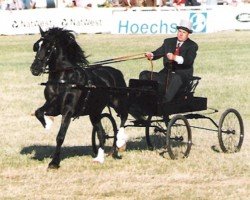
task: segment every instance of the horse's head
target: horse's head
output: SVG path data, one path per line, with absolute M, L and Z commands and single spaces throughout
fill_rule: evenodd
M 69 63 L 66 67 L 73 66 L 81 66 L 85 67 L 89 64 L 86 58 L 88 58 L 84 55 L 84 51 L 81 48 L 77 43 L 74 36 L 73 31 L 67 30 L 60 28 L 54 27 L 44 32 L 40 27 L 41 38 L 34 44 L 33 49 L 36 53 L 35 59 L 31 66 L 31 71 L 33 75 L 37 76 L 43 73 L 54 71 L 59 71 L 63 69 L 57 69 L 63 66 L 60 65 L 61 60 L 64 64 L 63 67 L 65 68 L 65 63 Z
M 55 41 L 53 41 L 51 37 L 49 37 L 48 33 L 43 31 L 39 26 L 40 29 L 41 37 L 35 44 L 34 42 L 33 51 L 37 53 L 36 54 L 35 58 L 30 68 L 31 71 L 34 76 L 38 76 L 49 71 L 49 67 L 52 63 L 54 58 L 55 58 L 56 52 L 57 50 Z

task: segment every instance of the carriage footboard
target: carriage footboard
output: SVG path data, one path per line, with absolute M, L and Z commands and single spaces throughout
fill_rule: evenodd
M 163 104 L 162 103 L 162 108 L 160 105 L 158 108 L 158 113 L 157 113 L 159 116 L 164 115 L 169 115 L 173 114 L 191 112 L 198 111 L 207 110 L 207 98 L 201 97 L 193 97 L 177 102 L 171 102 Z

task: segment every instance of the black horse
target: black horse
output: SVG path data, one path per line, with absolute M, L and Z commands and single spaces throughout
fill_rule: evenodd
M 80 116 L 89 115 L 92 125 L 97 129 L 100 145 L 97 157 L 93 160 L 102 163 L 104 160 L 104 131 L 100 122 L 101 114 L 105 107 L 109 106 L 115 109 L 121 119 L 120 129 L 117 135 L 117 145 L 120 144 L 119 148 L 125 143 L 124 126 L 128 116 L 127 107 L 127 98 L 126 94 L 109 93 L 105 88 L 114 87 L 127 87 L 123 75 L 119 70 L 106 66 L 90 66 L 85 53 L 77 43 L 73 31 L 55 27 L 45 31 L 40 28 L 41 37 L 34 45 L 33 50 L 37 52 L 34 60 L 30 68 L 33 75 L 38 76 L 44 73 L 48 73 L 48 80 L 45 89 L 44 94 L 46 101 L 44 105 L 35 111 L 35 115 L 45 128 L 48 124 L 45 119 L 46 116 L 55 116 L 62 115 L 61 125 L 56 140 L 57 143 L 55 152 L 52 160 L 49 164 L 49 168 L 58 168 L 60 163 L 60 155 L 61 147 L 64 141 L 67 130 L 72 119 Z M 72 86 L 86 86 L 86 89 Z M 105 89 L 97 89 L 101 87 Z

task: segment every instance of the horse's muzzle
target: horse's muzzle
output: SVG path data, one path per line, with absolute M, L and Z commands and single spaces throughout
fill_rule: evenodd
M 30 68 L 32 75 L 37 76 L 41 75 L 42 74 L 44 70 L 43 65 L 42 63 L 38 61 L 34 61 L 31 66 Z
M 41 75 L 41 72 L 38 70 L 31 67 L 30 69 L 32 74 L 32 75 L 37 76 Z

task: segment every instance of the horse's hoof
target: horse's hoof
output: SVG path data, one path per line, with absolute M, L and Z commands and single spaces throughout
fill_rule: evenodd
M 93 159 L 93 163 L 102 164 L 105 162 L 103 161 Z
M 116 145 L 118 149 L 126 149 L 126 140 L 122 139 L 116 141 Z
M 118 152 L 124 152 L 126 149 L 126 142 L 124 145 L 118 148 Z
M 53 169 L 58 169 L 60 166 L 56 164 L 51 163 L 51 164 L 48 165 L 48 170 Z
M 45 121 L 46 125 L 45 123 L 45 128 L 46 130 L 50 130 L 52 125 L 54 121 L 54 118 L 50 116 L 46 116 L 46 114 L 44 117 Z
M 93 159 L 93 162 L 96 163 L 103 164 L 104 162 L 104 158 L 97 157 Z
M 105 159 L 105 157 L 104 150 L 101 148 L 98 149 L 98 154 L 96 158 L 93 159 L 93 162 L 103 164 Z
M 112 155 L 113 158 L 116 159 L 122 159 L 122 157 L 123 156 L 119 155 L 118 151 L 115 151 Z

